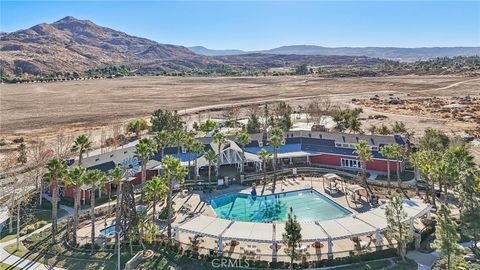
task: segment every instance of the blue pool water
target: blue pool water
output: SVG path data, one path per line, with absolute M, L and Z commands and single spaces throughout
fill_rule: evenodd
M 312 189 L 298 191 L 274 194 L 275 195 L 257 196 L 255 198 L 248 194 L 243 194 L 239 193 L 226 195 L 215 198 L 210 201 L 211 206 L 219 217 L 226 219 L 241 221 L 258 222 L 286 221 L 290 207 L 292 207 L 294 213 L 299 221 L 319 221 L 340 218 L 350 214 L 351 212 L 337 204 L 328 198 Z
M 114 235 L 115 233 L 115 224 L 114 224 L 112 225 L 111 225 L 105 228 L 100 230 L 100 234 L 103 236 Z

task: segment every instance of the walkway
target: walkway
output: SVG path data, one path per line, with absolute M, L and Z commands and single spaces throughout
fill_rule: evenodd
M 40 270 L 55 269 L 60 270 L 64 268 L 53 267 L 30 260 L 24 257 L 19 257 L 15 255 L 8 253 L 5 249 L 6 246 L 16 243 L 16 238 L 2 243 L 0 243 L 0 262 L 7 264 L 13 267 L 16 267 L 22 269 L 31 269 Z M 20 241 L 21 241 L 31 236 L 51 227 L 51 223 L 27 235 L 20 237 Z

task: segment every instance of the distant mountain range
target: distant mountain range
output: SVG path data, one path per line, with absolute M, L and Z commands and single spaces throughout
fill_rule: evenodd
M 200 70 L 200 74 L 224 73 L 229 74 L 233 68 L 240 72 L 245 70 L 284 67 L 293 67 L 303 64 L 314 66 L 351 66 L 372 66 L 386 62 L 380 58 L 399 59 L 429 58 L 440 56 L 472 55 L 480 54 L 480 48 L 424 48 L 412 49 L 390 48 L 328 48 L 316 46 L 288 46 L 260 52 L 245 52 L 238 50 L 210 50 L 200 46 L 188 48 L 176 45 L 164 44 L 144 38 L 132 36 L 122 32 L 98 25 L 88 20 L 81 20 L 69 16 L 50 24 L 42 23 L 25 30 L 8 33 L 0 32 L 0 59 L 1 73 L 14 76 L 63 74 L 67 72 L 83 72 L 93 69 L 124 65 L 141 74 L 158 74 L 171 72 Z
M 202 46 L 190 47 L 188 48 L 196 53 L 208 56 L 231 55 L 238 55 L 252 53 L 294 55 L 332 55 L 355 56 L 362 56 L 401 61 L 413 61 L 430 59 L 440 57 L 471 56 L 480 55 L 480 47 L 433 47 L 411 48 L 381 47 L 326 47 L 311 45 L 293 45 L 291 46 L 284 46 L 268 50 L 254 51 L 230 50 L 218 50 L 208 49 Z

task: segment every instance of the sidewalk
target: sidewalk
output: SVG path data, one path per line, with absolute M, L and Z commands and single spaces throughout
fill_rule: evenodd
M 53 267 L 34 261 L 8 253 L 5 249 L 6 246 L 16 243 L 16 238 L 5 242 L 0 243 L 0 262 L 22 269 L 28 269 L 43 270 L 52 269 L 61 270 L 64 268 Z M 51 223 L 27 235 L 20 237 L 20 241 L 24 240 L 34 234 L 36 234 L 51 227 Z

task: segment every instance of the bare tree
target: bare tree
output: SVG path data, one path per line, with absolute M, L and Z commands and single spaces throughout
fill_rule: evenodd
M 62 132 L 61 132 L 57 134 L 57 135 L 55 143 L 55 155 L 61 158 L 65 158 L 69 156 L 71 152 L 71 146 L 73 145 L 74 137 L 71 135 L 66 135 Z
M 30 157 L 31 165 L 32 169 L 29 171 L 30 177 L 35 183 L 35 189 L 39 191 L 39 201 L 40 205 L 42 204 L 43 184 L 43 177 L 42 177 L 45 172 L 45 166 L 49 159 L 53 157 L 54 151 L 42 140 L 37 140 L 37 143 L 33 145 L 30 149 Z
M 316 124 L 322 124 L 324 118 L 323 116 L 329 115 L 333 111 L 334 107 L 329 97 L 317 97 L 308 104 L 306 110 L 308 114 L 312 119 L 315 125 Z
M 233 106 L 226 108 L 223 114 L 224 117 L 233 122 L 233 128 L 236 128 L 237 126 L 238 119 L 241 112 L 241 108 L 237 106 Z

